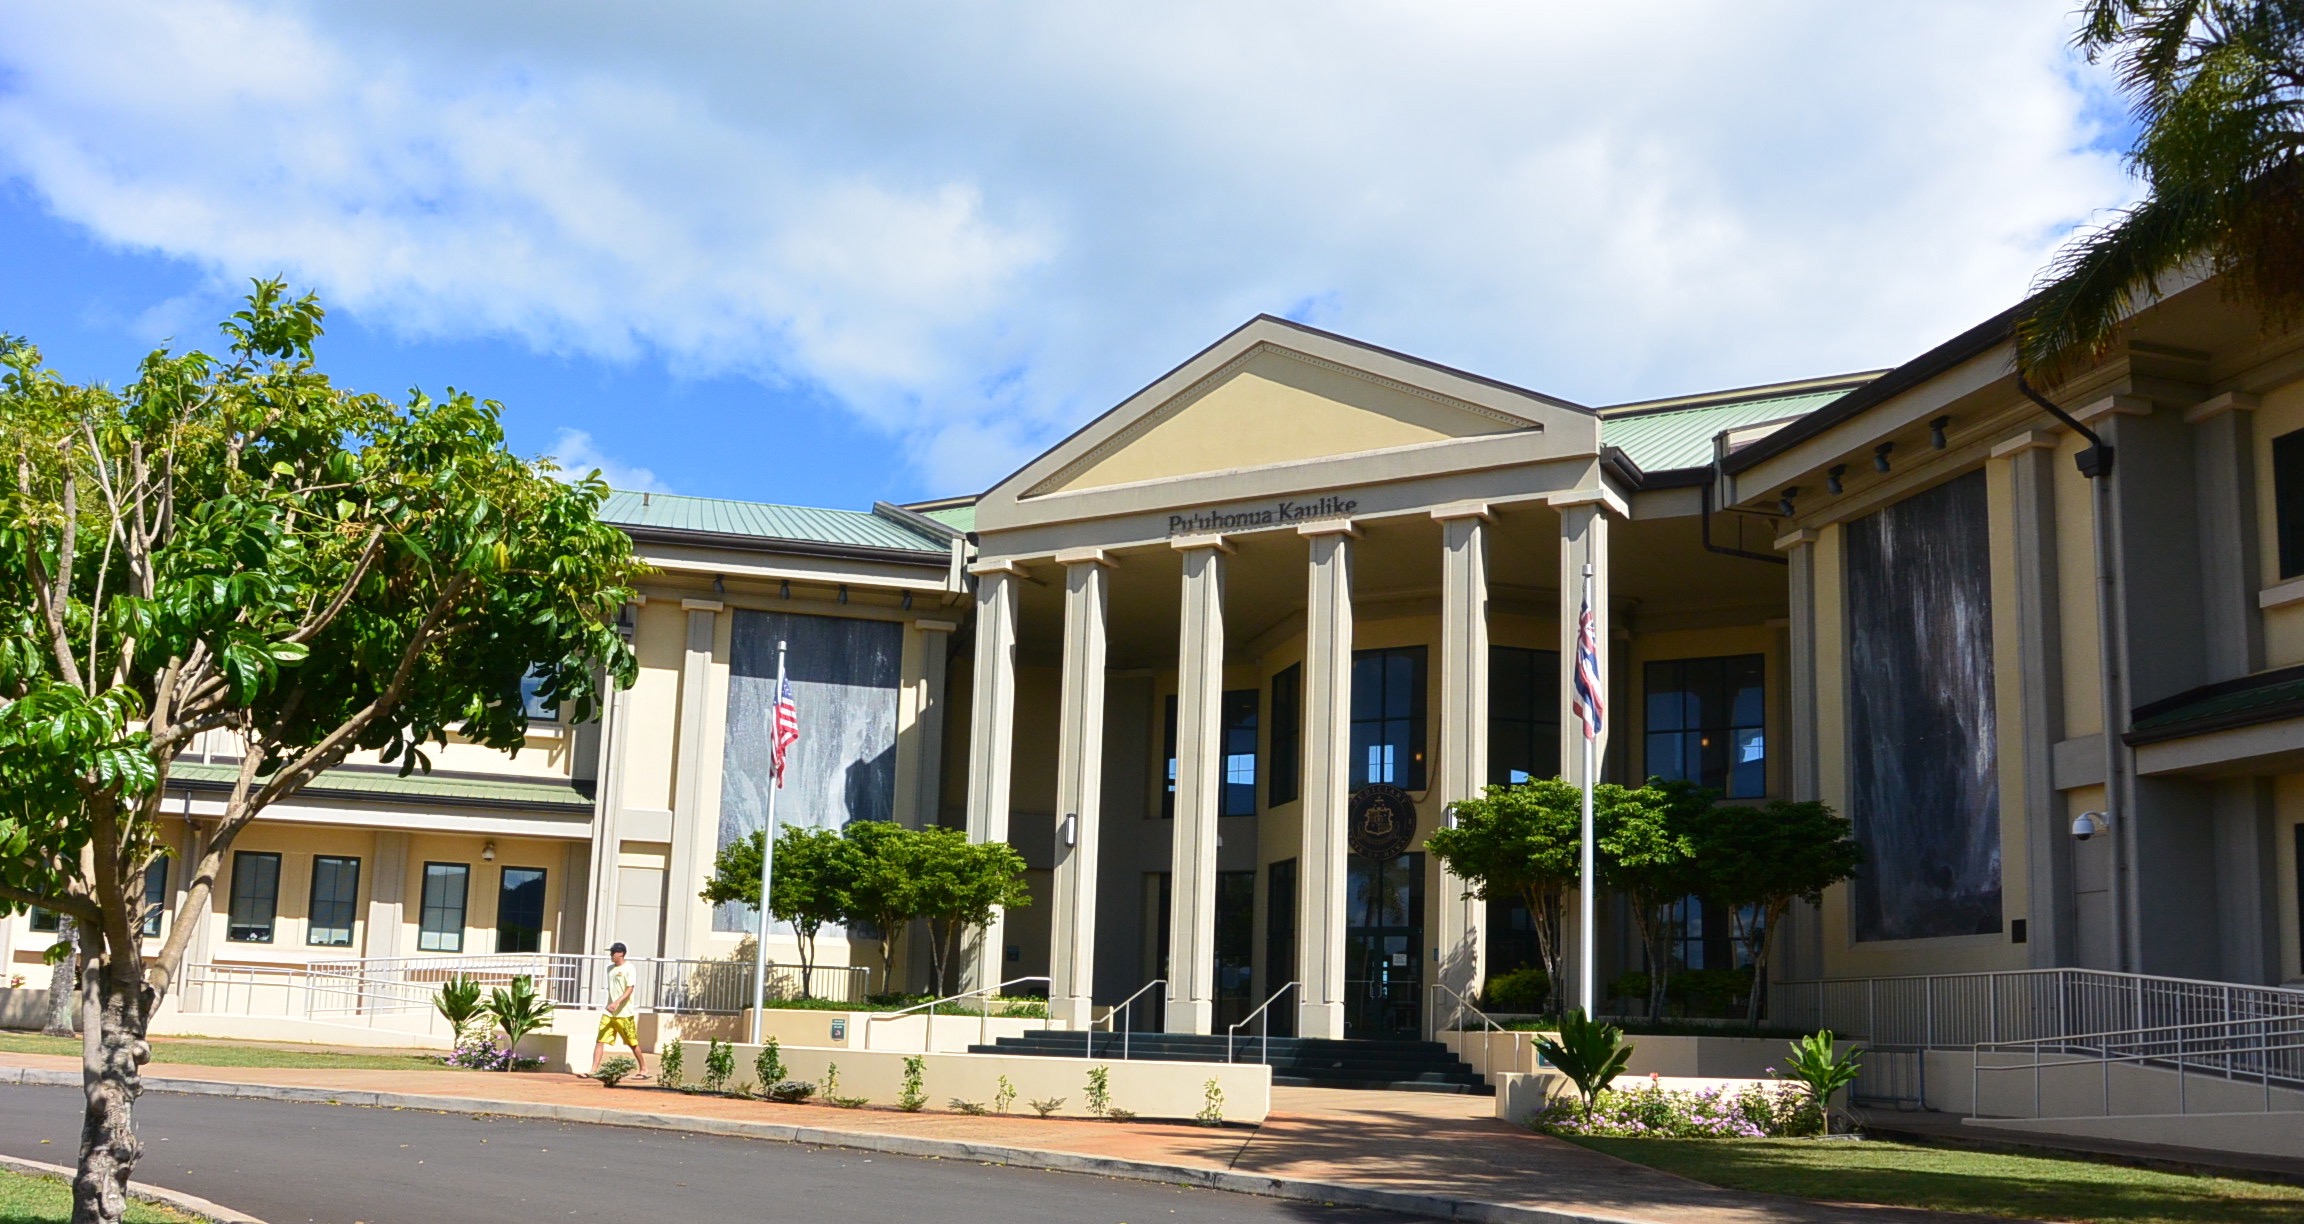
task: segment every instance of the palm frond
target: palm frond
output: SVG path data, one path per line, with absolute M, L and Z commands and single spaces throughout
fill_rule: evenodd
M 2024 373 L 2038 385 L 2051 385 L 2104 355 L 2116 339 L 2119 326 L 2141 303 L 2158 296 L 2164 278 L 2204 256 L 2216 209 L 2213 201 L 2186 194 L 2156 195 L 2123 212 L 2117 219 L 2069 244 L 2050 265 L 2028 308 L 2015 324 L 2017 360 Z

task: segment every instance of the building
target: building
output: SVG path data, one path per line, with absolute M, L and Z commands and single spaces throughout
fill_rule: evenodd
M 1791 922 L 1777 965 L 1785 982 L 2068 967 L 2262 986 L 2304 980 L 2304 333 L 2268 327 L 2208 282 L 2143 310 L 2115 354 L 2053 395 L 2067 423 L 2015 385 L 2005 314 L 1893 370 L 1595 409 L 1266 316 L 1241 326 L 979 496 L 855 513 L 620 492 L 608 508 L 656 570 L 626 615 L 642 672 L 595 726 L 543 724 L 513 758 L 451 744 L 428 777 L 352 763 L 264 818 L 242 839 L 189 980 L 223 991 L 314 961 L 597 950 L 613 938 L 668 961 L 728 963 L 746 956 L 750 917 L 696 899 L 718 846 L 758 825 L 777 642 L 786 642 L 807 729 L 779 819 L 831 826 L 862 818 L 944 824 L 1014 844 L 1029 862 L 1034 901 L 985 931 L 966 967 L 972 984 L 1044 978 L 1055 1016 L 1074 1026 L 1158 978 L 1167 1029 L 1219 1033 L 1291 983 L 1277 1026 L 1310 1037 L 1429 1032 L 1447 1001 L 1528 956 L 1524 914 L 1471 901 L 1420 849 L 1451 803 L 1488 783 L 1585 769 L 1563 672 L 1589 577 L 1612 707 L 1601 777 L 1696 777 L 1738 799 L 1819 798 L 1855 818 L 1870 865 Z M 180 770 L 171 790 L 188 848 L 228 766 L 220 756 Z M 1685 962 L 1719 963 L 1718 915 L 1682 906 Z M 1638 966 L 1619 902 L 1600 931 L 1606 971 Z M 0 949 L 24 973 L 51 939 L 19 916 Z M 879 973 L 872 941 L 827 940 L 827 961 Z M 2117 456 L 2100 481 L 2082 475 L 2081 426 Z M 894 976 L 922 986 L 919 957 L 904 955 Z

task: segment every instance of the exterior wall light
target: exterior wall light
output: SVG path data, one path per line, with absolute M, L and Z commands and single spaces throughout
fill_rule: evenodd
M 1068 813 L 1061 823 L 1059 830 L 1059 839 L 1061 844 L 1067 848 L 1075 846 L 1077 842 L 1077 815 L 1073 813 Z
M 1881 442 L 1874 450 L 1874 465 L 1878 472 L 1885 474 L 1891 471 L 1889 456 L 1894 449 L 1894 442 Z
M 792 599 L 791 585 L 788 579 L 780 582 L 779 591 L 779 598 L 786 600 Z
M 1945 450 L 1948 444 L 1947 429 L 1952 419 L 1948 414 L 1931 420 L 1928 425 L 1933 449 Z
M 1788 486 L 1783 491 L 1777 504 L 1783 516 L 1790 517 L 1795 514 L 1795 505 L 1794 500 L 1800 492 L 1799 486 Z
M 491 840 L 484 844 L 481 856 L 484 861 L 492 862 L 496 857 L 496 844 Z
M 837 603 L 841 605 L 846 605 L 849 601 L 849 592 L 846 584 L 841 584 L 838 589 Z
M 1837 464 L 1827 471 L 1826 484 L 1829 494 L 1838 495 L 1844 492 L 1843 478 L 1847 469 L 1847 464 Z

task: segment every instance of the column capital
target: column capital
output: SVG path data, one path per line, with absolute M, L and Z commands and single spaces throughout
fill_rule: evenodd
M 2058 443 L 2054 433 L 2044 429 L 2026 429 L 1993 445 L 1989 452 L 1992 459 L 2006 458 L 2026 451 L 2038 449 L 2053 449 Z
M 979 577 L 998 575 L 1004 575 L 1018 577 L 1028 577 L 1028 572 L 1020 561 L 1013 559 L 1000 559 L 991 561 L 981 561 L 968 567 L 968 573 Z
M 2149 416 L 2156 406 L 2151 400 L 2138 396 L 2126 394 L 2107 395 L 2080 407 L 2070 410 L 2073 417 L 2083 423 L 2092 423 L 2100 418 L 2116 415 Z
M 1777 537 L 1772 546 L 1779 551 L 1787 551 L 1798 546 L 1813 545 L 1819 538 L 1819 532 L 1813 528 L 1800 528 Z
M 1595 488 L 1567 490 L 1549 494 L 1543 500 L 1557 510 L 1582 505 L 1599 505 L 1623 520 L 1630 517 L 1628 504 L 1615 491 L 1603 485 Z
M 1362 534 L 1358 526 L 1349 519 L 1337 519 L 1297 526 L 1297 530 L 1300 536 L 1311 537 L 1329 535 L 1341 535 L 1350 538 L 1359 538 Z
M 2237 391 L 2227 391 L 2211 397 L 2185 411 L 2184 418 L 2188 423 L 2198 424 L 2232 412 L 2252 411 L 2260 406 L 2260 398 L 2252 393 Z
M 1057 551 L 1054 555 L 1055 562 L 1068 568 L 1074 566 L 1086 564 L 1110 568 L 1118 564 L 1105 549 L 1089 547 Z
M 1470 519 L 1486 522 L 1494 520 L 1491 505 L 1485 501 L 1472 500 L 1451 503 L 1433 508 L 1430 512 L 1431 519 L 1441 522 Z
M 923 632 L 938 633 L 948 633 L 955 632 L 959 626 L 956 622 L 939 620 L 919 619 L 912 622 L 914 628 Z
M 705 599 L 683 598 L 680 605 L 684 611 L 695 612 L 699 611 L 716 613 L 723 610 L 724 606 L 722 601 Z
M 1173 537 L 1169 542 L 1172 549 L 1182 552 L 1210 549 L 1227 554 L 1236 553 L 1236 547 L 1226 536 L 1219 534 L 1199 534 Z

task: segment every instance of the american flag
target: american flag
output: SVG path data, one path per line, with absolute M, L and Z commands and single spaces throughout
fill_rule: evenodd
M 1604 687 L 1600 678 L 1597 655 L 1598 643 L 1596 620 L 1587 598 L 1581 610 L 1575 663 L 1573 711 L 1581 719 L 1586 739 L 1597 739 L 1604 726 Z
M 799 739 L 799 725 L 796 705 L 789 680 L 781 680 L 779 694 L 773 711 L 772 774 L 778 787 L 783 785 L 788 750 Z

